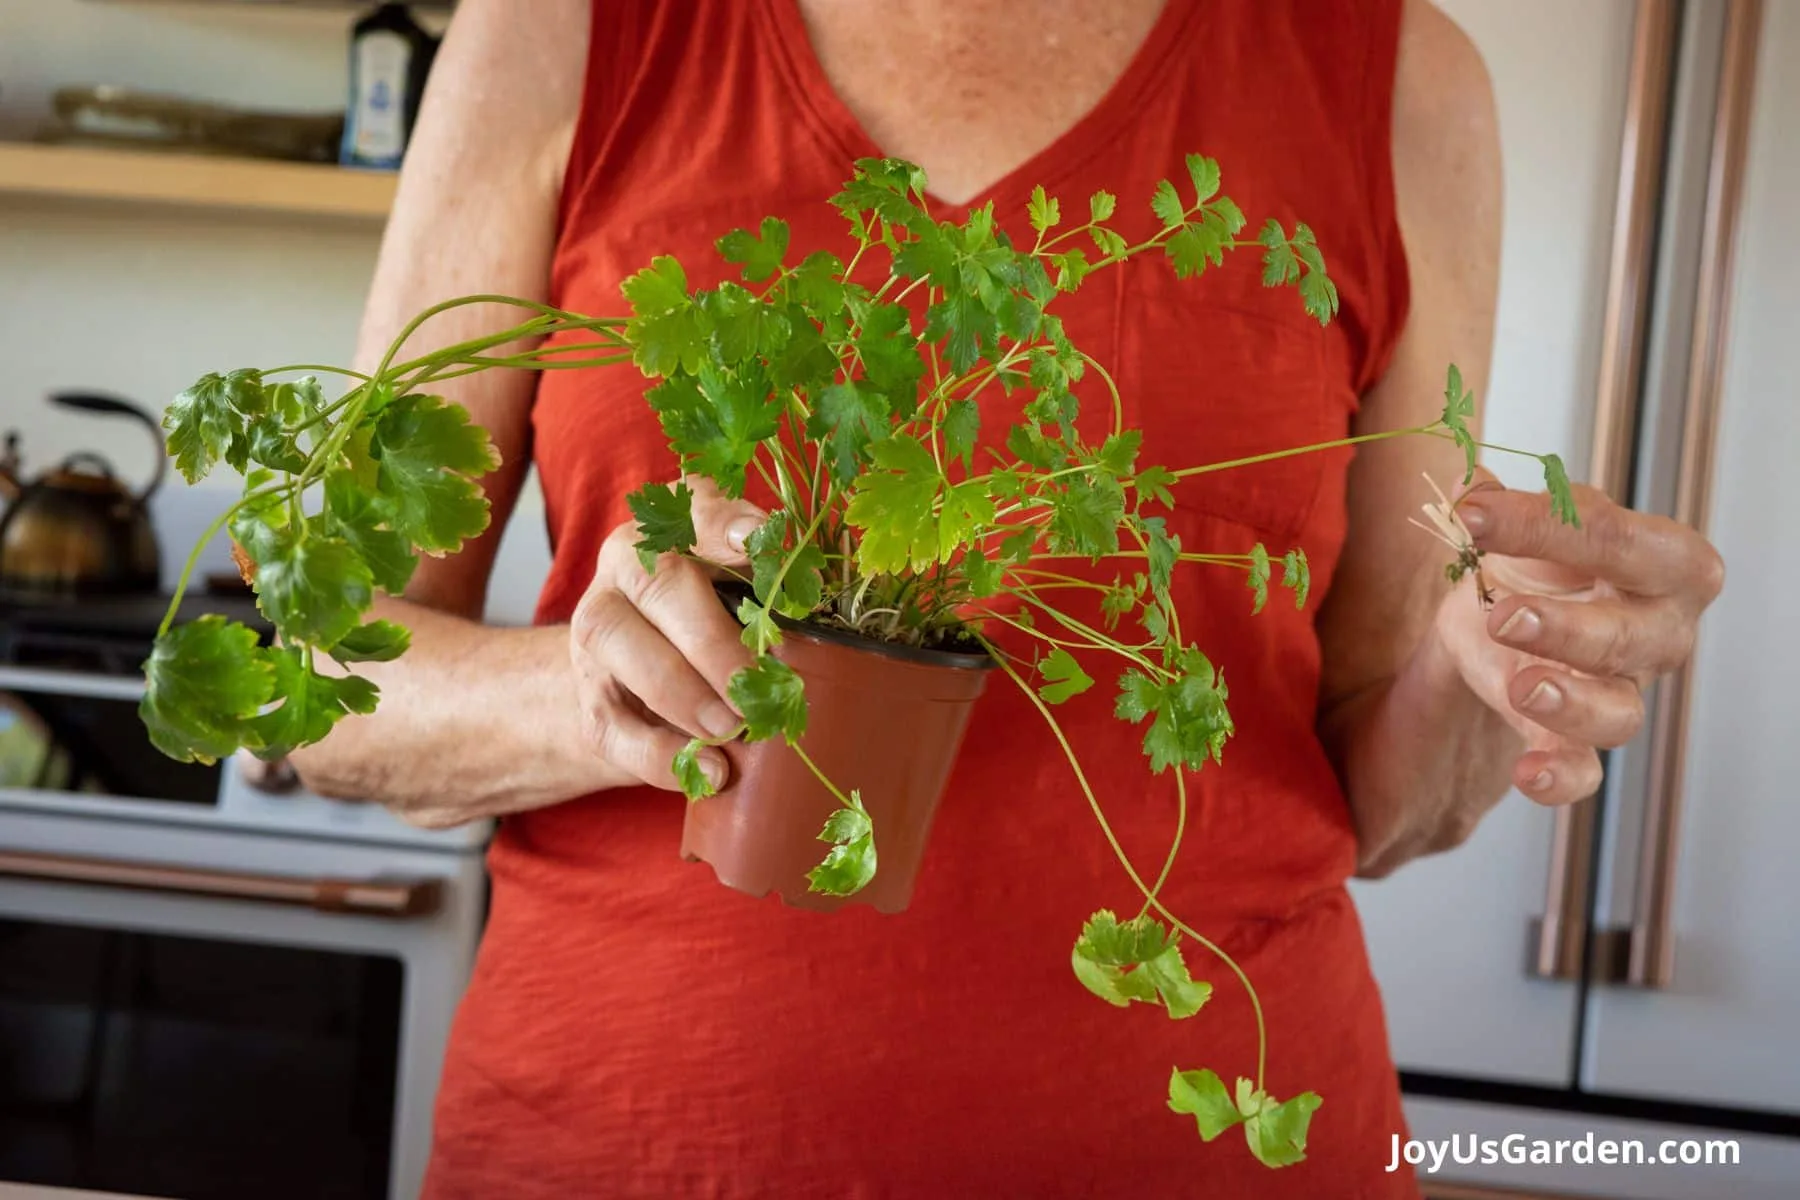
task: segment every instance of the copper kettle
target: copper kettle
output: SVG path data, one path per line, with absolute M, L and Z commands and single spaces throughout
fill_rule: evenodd
M 76 453 L 32 481 L 22 479 L 16 431 L 7 435 L 4 455 L 0 457 L 0 498 L 7 503 L 0 521 L 0 595 L 9 601 L 24 602 L 101 595 L 155 594 L 160 588 L 160 551 L 146 503 L 161 484 L 167 465 L 162 433 L 154 416 L 127 401 L 91 393 L 58 393 L 49 398 L 54 405 L 93 413 L 130 416 L 148 426 L 157 447 L 155 470 L 149 484 L 136 494 L 118 479 L 109 463 L 94 453 Z

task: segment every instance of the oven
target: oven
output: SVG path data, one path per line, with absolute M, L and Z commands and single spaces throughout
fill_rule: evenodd
M 236 764 L 178 765 L 152 748 L 137 718 L 142 663 L 160 606 L 112 602 L 47 610 L 0 610 L 0 1180 L 185 1200 L 412 1199 L 418 1192 L 428 1151 L 432 1105 L 449 1025 L 473 962 L 487 899 L 481 856 L 487 825 L 431 832 L 408 826 L 378 806 L 328 800 L 293 786 L 257 787 Z M 255 617 L 233 598 L 201 596 L 191 610 Z

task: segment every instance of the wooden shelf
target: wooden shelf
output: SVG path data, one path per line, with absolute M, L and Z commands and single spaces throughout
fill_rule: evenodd
M 393 202 L 396 178 L 393 172 L 357 170 L 322 164 L 295 163 L 169 152 L 0 142 L 0 196 L 28 196 L 296 216 L 331 217 L 383 223 Z

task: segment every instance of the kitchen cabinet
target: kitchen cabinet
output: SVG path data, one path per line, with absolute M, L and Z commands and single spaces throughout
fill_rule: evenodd
M 1640 1137 L 1654 1154 L 1663 1138 L 1739 1141 L 1737 1166 L 1449 1165 L 1423 1179 L 1524 1190 L 1505 1194 L 1656 1198 L 1792 1198 L 1800 1183 L 1800 873 L 1791 868 L 1800 830 L 1790 782 L 1800 773 L 1799 706 L 1781 685 L 1800 668 L 1800 633 L 1784 618 L 1800 580 L 1800 487 L 1784 456 L 1800 446 L 1800 311 L 1785 284 L 1800 267 L 1800 241 L 1790 219 L 1800 187 L 1800 79 L 1785 67 L 1800 55 L 1800 5 L 1743 0 L 1681 5 L 1661 0 L 1512 4 L 1465 0 L 1444 4 L 1483 49 L 1498 91 L 1509 187 L 1499 337 L 1487 419 L 1493 441 L 1556 448 L 1591 481 L 1640 507 L 1700 523 L 1728 561 L 1728 586 L 1705 618 L 1691 668 L 1653 688 L 1644 733 L 1609 758 L 1606 787 L 1577 811 L 1550 813 L 1512 795 L 1462 849 L 1354 887 L 1383 989 L 1415 1136 Z

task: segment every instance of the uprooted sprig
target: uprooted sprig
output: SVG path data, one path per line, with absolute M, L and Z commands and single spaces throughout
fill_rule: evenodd
M 143 716 L 158 747 L 177 758 L 210 761 L 242 748 L 270 758 L 321 740 L 343 715 L 373 711 L 378 691 L 354 666 L 404 654 L 407 631 L 367 616 L 375 592 L 403 593 L 419 555 L 451 553 L 486 528 L 489 510 L 477 480 L 498 462 L 486 434 L 431 386 L 475 371 L 583 369 L 629 361 L 655 383 L 645 393 L 680 464 L 680 482 L 647 484 L 629 495 L 646 570 L 695 548 L 690 479 L 707 479 L 733 497 L 758 484 L 773 502 L 751 540 L 738 617 L 754 660 L 727 687 L 746 741 L 782 738 L 841 803 L 820 835 L 831 848 L 810 878 L 814 890 L 848 896 L 873 879 L 878 835 L 856 789 L 824 777 L 802 748 L 808 713 L 804 681 L 775 654 L 786 631 L 800 624 L 837 626 L 876 640 L 988 652 L 1044 716 L 1142 903 L 1131 918 L 1097 911 L 1076 939 L 1071 968 L 1087 989 L 1114 1005 L 1155 1004 L 1176 1020 L 1193 1016 L 1212 990 L 1189 975 L 1183 940 L 1215 953 L 1247 989 L 1258 1023 L 1258 1064 L 1231 1092 L 1210 1069 L 1172 1073 L 1169 1107 L 1195 1117 L 1203 1139 L 1240 1124 L 1253 1155 L 1272 1167 L 1300 1160 L 1317 1095 L 1276 1100 L 1262 1086 L 1268 1040 L 1255 990 L 1233 960 L 1162 904 L 1187 821 L 1187 774 L 1219 761 L 1233 729 L 1225 680 L 1198 645 L 1184 639 L 1172 588 L 1178 569 L 1241 571 L 1257 611 L 1278 582 L 1304 607 L 1311 583 L 1304 549 L 1248 545 L 1187 549 L 1166 521 L 1184 479 L 1282 457 L 1409 435 L 1452 438 L 1475 465 L 1472 400 L 1453 367 L 1438 421 L 1220 462 L 1166 466 L 1151 459 L 1107 369 L 1076 347 L 1053 307 L 1093 274 L 1139 256 L 1159 255 L 1182 280 L 1216 271 L 1236 249 L 1260 252 L 1264 285 L 1296 288 L 1303 311 L 1325 325 L 1339 301 L 1312 230 L 1269 218 L 1252 238 L 1212 159 L 1188 157 L 1186 187 L 1160 182 L 1143 217 L 1121 217 L 1111 193 L 1088 197 L 1085 220 L 1063 218 L 1062 201 L 1036 189 L 1026 209 L 1032 242 L 1014 241 L 987 205 L 952 223 L 930 215 L 923 171 L 900 160 L 863 160 L 833 203 L 849 223 L 848 260 L 823 249 L 790 256 L 790 228 L 777 217 L 724 235 L 715 248 L 739 278 L 695 288 L 677 258 L 660 256 L 622 284 L 629 317 L 598 318 L 498 295 L 457 298 L 421 313 L 370 374 L 307 366 L 206 376 L 168 409 L 169 452 L 190 483 L 221 462 L 246 475 L 243 496 L 202 539 L 227 529 L 255 566 L 254 584 L 274 642 L 217 617 L 170 624 L 201 546 L 194 549 L 148 666 Z M 1123 851 L 1053 708 L 1094 687 L 1090 666 L 1117 663 L 1115 716 L 1141 726 L 1149 770 L 1173 773 L 1181 804 L 1159 875 L 1147 881 Z M 404 345 L 423 322 L 453 306 L 511 304 L 531 314 L 517 326 L 405 360 Z M 694 740 L 671 765 L 690 799 L 710 794 Z M 1557 513 L 1575 520 L 1566 477 L 1555 456 L 1541 456 Z M 320 371 L 350 381 L 336 400 L 324 397 Z

